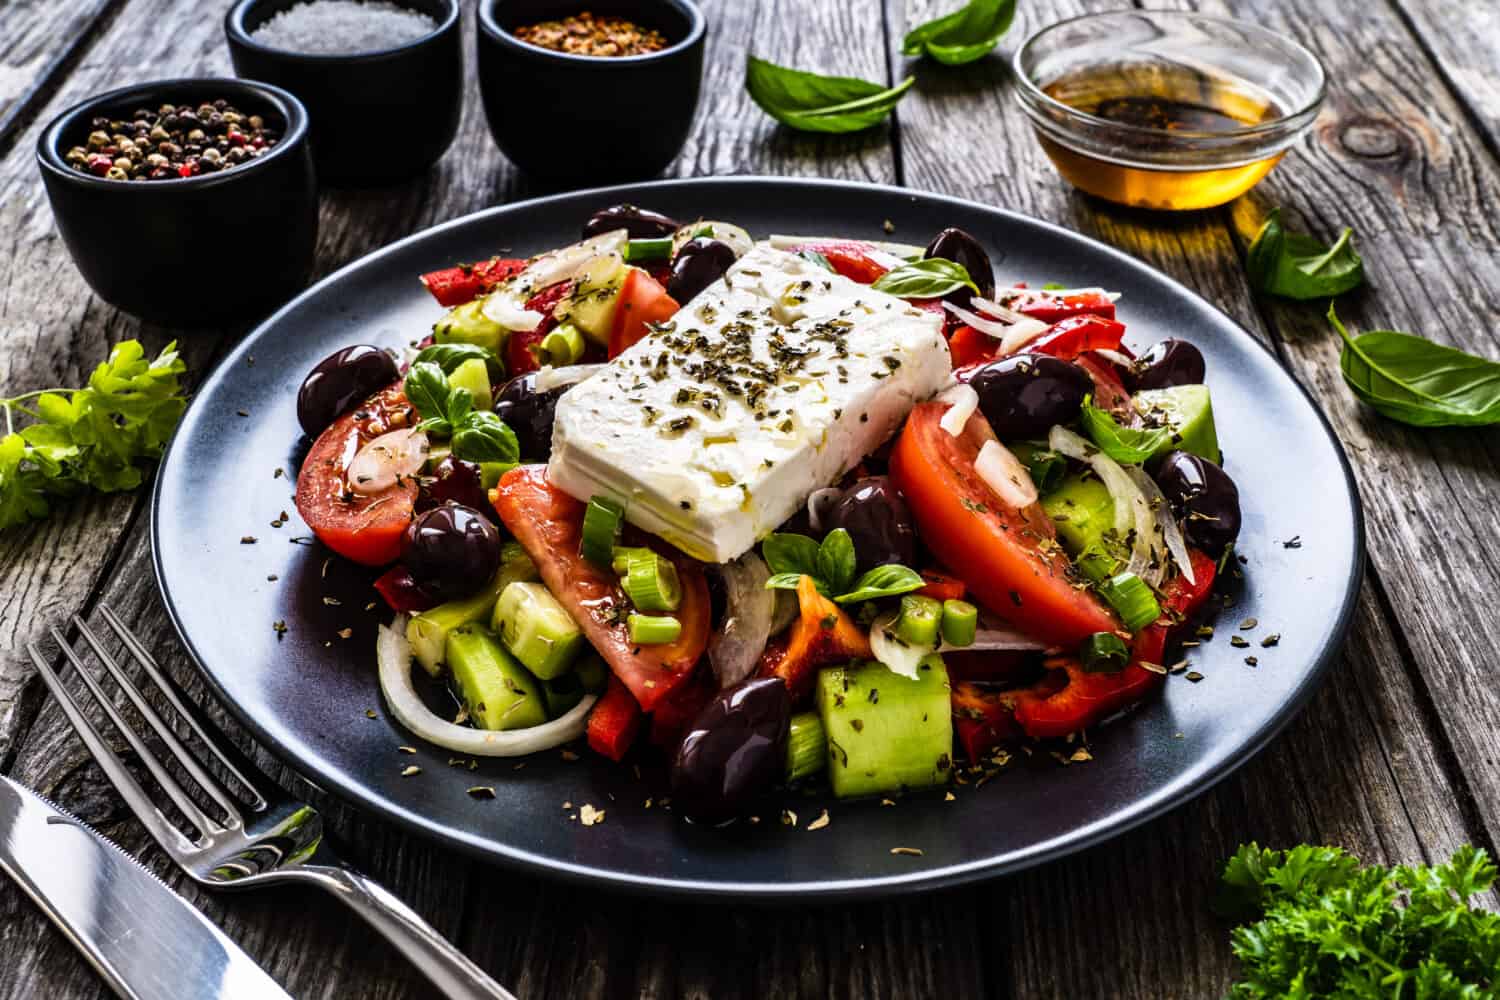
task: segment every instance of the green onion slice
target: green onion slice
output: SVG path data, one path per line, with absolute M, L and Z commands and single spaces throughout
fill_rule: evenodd
M 636 614 L 630 614 L 627 618 L 627 625 L 631 642 L 636 644 L 647 645 L 671 643 L 678 639 L 682 629 L 681 622 L 676 618 L 668 616 L 652 616 Z
M 544 365 L 562 367 L 576 364 L 586 350 L 584 335 L 573 323 L 563 323 L 546 334 L 538 345 L 539 361 Z
M 611 565 L 614 572 L 622 576 L 627 574 L 631 559 L 653 554 L 652 550 L 643 547 L 617 546 L 613 550 Z
M 956 647 L 967 647 L 974 643 L 977 632 L 977 620 L 978 614 L 976 606 L 963 600 L 950 599 L 943 601 L 940 627 L 943 640 L 950 645 Z
M 894 625 L 895 635 L 910 645 L 919 648 L 931 648 L 937 645 L 939 623 L 942 613 L 942 604 L 935 599 L 921 595 L 907 594 L 902 597 L 900 613 Z
M 622 584 L 627 596 L 635 607 L 643 612 L 676 611 L 681 604 L 682 592 L 677 571 L 672 562 L 647 549 L 628 557 Z
M 1137 574 L 1127 571 L 1115 575 L 1098 584 L 1099 592 L 1120 617 L 1127 630 L 1134 632 L 1155 622 L 1161 615 L 1161 609 L 1156 597 L 1148 585 Z
M 595 495 L 586 507 L 582 530 L 580 552 L 585 559 L 599 566 L 608 567 L 612 565 L 614 547 L 620 536 L 623 518 L 623 506 L 607 496 Z
M 664 260 L 671 256 L 673 240 L 670 236 L 660 238 L 630 240 L 626 243 L 623 256 L 626 262 L 632 264 L 649 261 Z
M 1080 649 L 1080 656 L 1084 671 L 1092 673 L 1115 673 L 1125 668 L 1128 664 L 1130 657 L 1129 647 L 1118 635 L 1108 632 L 1099 632 L 1091 635 L 1084 641 Z

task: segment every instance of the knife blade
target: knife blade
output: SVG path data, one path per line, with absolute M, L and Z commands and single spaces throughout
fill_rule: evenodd
M 284 991 L 204 915 L 117 846 L 39 794 L 0 775 L 0 865 L 42 909 L 119 995 L 132 1000 L 179 1000 L 187 995 L 212 1000 L 290 998 Z

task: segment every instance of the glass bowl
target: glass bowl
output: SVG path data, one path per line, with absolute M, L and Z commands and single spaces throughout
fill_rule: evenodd
M 1265 176 L 1314 121 L 1325 94 L 1325 73 L 1315 56 L 1300 44 L 1255 24 L 1189 12 L 1165 11 L 1122 11 L 1081 16 L 1048 26 L 1030 36 L 1014 55 L 1015 93 L 1043 148 L 1063 177 L 1081 190 L 1117 203 L 1150 209 L 1187 210 L 1217 206 L 1238 197 Z

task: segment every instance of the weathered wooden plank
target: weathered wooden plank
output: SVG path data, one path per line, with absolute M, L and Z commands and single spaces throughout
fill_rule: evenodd
M 1390 7 L 1393 14 L 1408 24 L 1437 71 L 1457 95 L 1464 109 L 1486 134 L 1490 149 L 1500 155 L 1500 80 L 1496 79 L 1495 67 L 1500 66 L 1500 8 L 1486 0 L 1423 0 L 1407 3 L 1392 0 Z
M 100 21 L 124 0 L 88 0 L 78 3 L 57 4 L 41 0 L 14 0 L 0 6 L 0 146 L 33 101 L 44 95 L 82 49 Z

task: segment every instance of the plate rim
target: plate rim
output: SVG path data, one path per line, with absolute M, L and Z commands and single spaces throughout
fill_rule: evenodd
M 414 834 L 463 851 L 467 856 L 541 877 L 658 897 L 685 900 L 754 903 L 885 898 L 946 888 L 1010 874 L 1064 858 L 1121 836 L 1203 795 L 1254 758 L 1307 706 L 1346 642 L 1358 602 L 1367 558 L 1364 508 L 1357 481 L 1345 449 L 1318 400 L 1271 349 L 1215 303 L 1150 264 L 1100 240 L 1034 216 L 956 196 L 879 183 L 812 177 L 736 175 L 665 179 L 561 192 L 497 205 L 436 224 L 370 251 L 324 276 L 250 329 L 204 376 L 162 455 L 153 482 L 149 515 L 153 575 L 168 618 L 190 660 L 217 700 L 277 759 L 315 787 Z M 190 637 L 168 589 L 161 554 L 161 483 L 191 409 L 284 317 L 352 271 L 449 230 L 508 213 L 582 198 L 714 185 L 749 187 L 767 185 L 852 190 L 982 210 L 1026 226 L 1037 226 L 1169 284 L 1178 293 L 1218 313 L 1239 337 L 1262 351 L 1308 403 L 1337 457 L 1352 511 L 1353 548 L 1341 602 L 1326 644 L 1310 662 L 1300 682 L 1256 731 L 1223 760 L 1217 771 L 1138 799 L 1115 816 L 1028 846 L 1002 860 L 994 856 L 922 871 L 814 882 L 752 882 L 687 879 L 637 874 L 561 860 L 458 831 L 367 791 L 343 773 L 298 757 L 226 692 Z

